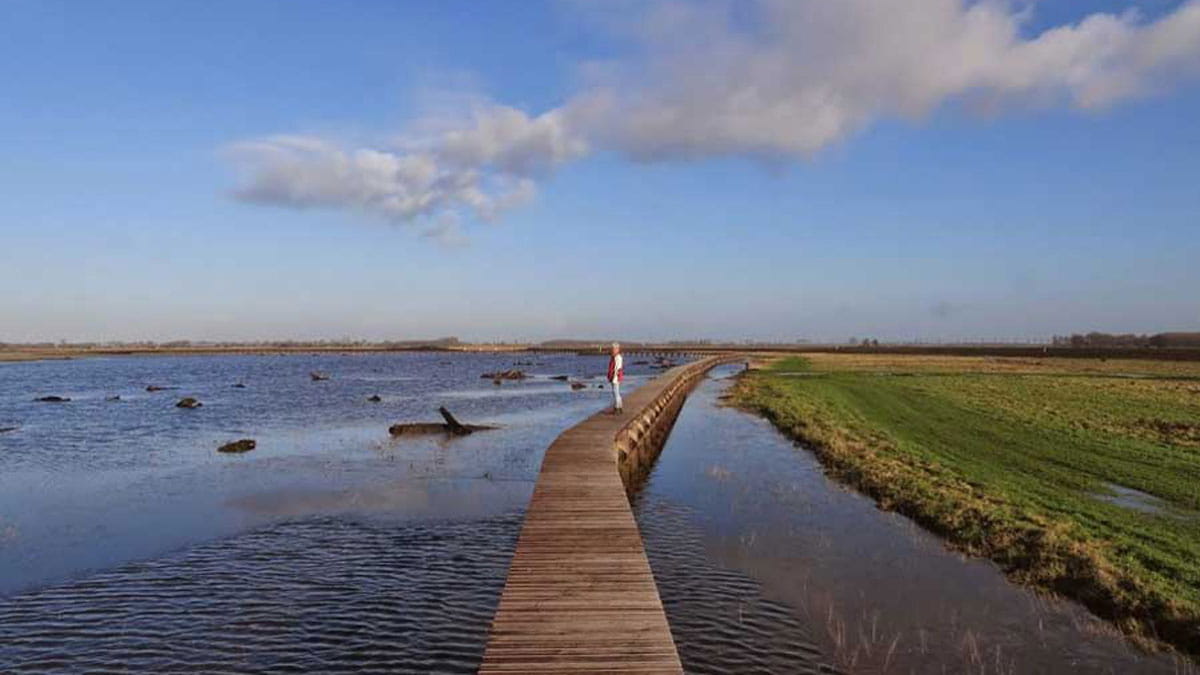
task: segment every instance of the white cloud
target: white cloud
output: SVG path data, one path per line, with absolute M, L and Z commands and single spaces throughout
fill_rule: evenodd
M 379 148 L 346 149 L 319 138 L 280 136 L 238 143 L 231 152 L 247 177 L 237 196 L 248 201 L 300 207 L 350 207 L 398 222 L 430 221 L 426 232 L 462 234 L 458 224 L 464 215 L 488 221 L 534 197 L 537 180 L 596 149 L 614 150 L 643 161 L 687 160 L 736 155 L 774 161 L 808 157 L 883 118 L 918 118 L 951 101 L 972 101 L 993 108 L 1065 105 L 1080 109 L 1097 109 L 1161 90 L 1200 70 L 1200 0 L 1189 0 L 1155 21 L 1147 21 L 1136 12 L 1100 13 L 1029 36 L 1022 33 L 1036 5 L 1017 6 L 1001 0 L 750 0 L 730 3 L 618 5 L 621 18 L 639 45 L 628 59 L 595 70 L 606 75 L 557 108 L 536 116 L 498 104 L 477 105 L 467 119 L 422 120 L 422 133 Z
M 244 181 L 234 194 L 243 201 L 299 207 L 348 207 L 402 224 L 427 219 L 436 222 L 424 232 L 458 232 L 457 219 L 466 212 L 481 220 L 493 220 L 504 212 L 530 201 L 536 193 L 535 178 L 587 152 L 583 139 L 569 135 L 557 110 L 534 118 L 512 108 L 494 106 L 477 110 L 471 123 L 425 139 L 403 139 L 393 147 L 346 149 L 326 139 L 304 136 L 275 136 L 232 144 L 226 153 L 242 171 Z
M 606 102 L 602 125 L 609 141 L 639 159 L 684 159 L 722 155 L 770 157 L 807 157 L 884 117 L 918 118 L 950 100 L 974 97 L 996 106 L 1068 104 L 1079 108 L 1098 108 L 1159 89 L 1184 71 L 1200 67 L 1200 2 L 1192 0 L 1152 24 L 1141 21 L 1137 13 L 1091 15 L 1074 25 L 1059 26 L 1027 38 L 1020 32 L 1030 13 L 998 0 L 965 3 L 961 0 L 759 0 L 748 14 L 733 12 L 747 5 L 712 6 L 666 5 L 643 32 L 649 61 L 643 77 L 629 76 L 592 97 Z
M 466 168 L 490 166 L 507 175 L 528 176 L 547 171 L 562 163 L 576 159 L 586 154 L 588 148 L 585 140 L 568 129 L 562 111 L 554 110 L 535 118 L 513 108 L 499 106 L 476 111 L 472 125 L 466 128 L 447 131 L 434 143 L 434 151 L 446 164 Z

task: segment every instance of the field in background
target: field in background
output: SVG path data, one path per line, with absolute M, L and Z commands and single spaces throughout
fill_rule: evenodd
M 1200 362 L 1101 359 L 973 357 L 878 354 L 810 354 L 783 358 L 742 378 L 732 396 L 741 405 L 765 415 L 787 434 L 811 444 L 833 475 L 875 497 L 882 507 L 905 513 L 967 552 L 995 559 L 1014 580 L 1074 597 L 1139 640 L 1165 642 L 1194 655 L 1200 654 Z

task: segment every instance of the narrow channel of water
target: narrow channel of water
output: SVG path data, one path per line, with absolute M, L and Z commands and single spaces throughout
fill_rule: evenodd
M 767 421 L 719 404 L 735 367 L 718 368 L 689 398 L 645 487 L 635 498 L 635 511 L 681 656 L 688 672 L 1023 673 L 1174 673 L 1195 671 L 1166 654 L 1144 654 L 1076 604 L 1043 596 L 1009 583 L 994 565 L 950 552 L 941 541 L 905 518 L 878 510 L 872 501 L 827 479 L 815 455 L 783 437 Z

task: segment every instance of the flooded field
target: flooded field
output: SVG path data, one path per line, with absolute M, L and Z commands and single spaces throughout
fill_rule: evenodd
M 636 499 L 636 512 L 682 659 L 689 672 L 842 672 L 951 673 L 1170 673 L 1191 671 L 1168 655 L 1145 655 L 1077 605 L 1038 595 L 1010 584 L 992 564 L 948 552 L 940 541 L 898 515 L 882 512 L 869 500 L 828 480 L 814 456 L 781 436 L 767 421 L 720 405 L 719 398 L 729 381 L 710 378 L 689 399 L 646 486 Z M 713 372 L 715 378 L 732 374 L 728 367 Z
M 18 427 L 0 436 L 0 671 L 76 672 L 94 669 L 338 672 L 351 671 L 473 672 L 478 662 L 543 451 L 559 432 L 607 403 L 608 391 L 597 388 L 607 361 L 603 356 L 400 354 L 110 358 L 0 365 L 0 425 Z M 437 421 L 441 404 L 465 422 L 488 422 L 503 428 L 466 437 L 390 438 L 387 426 L 400 421 Z M 244 455 L 219 455 L 218 444 L 242 437 L 256 438 L 258 448 Z M 533 376 L 496 385 L 479 374 L 516 367 Z M 630 363 L 628 389 L 653 373 L 647 366 Z M 204 405 L 190 410 L 174 407 L 182 397 L 196 397 Z M 72 399 L 61 404 L 33 401 L 48 394 Z M 575 392 L 557 374 L 589 383 Z M 314 370 L 330 376 L 320 382 L 309 377 Z
M 318 518 L 287 522 L 19 595 L 0 602 L 0 660 L 6 672 L 373 672 L 472 673 L 476 669 L 519 528 L 519 515 L 470 521 L 403 525 L 366 518 Z
M 0 423 L 18 427 L 0 437 L 0 672 L 75 672 L 90 670 L 280 672 L 474 672 L 543 452 L 559 432 L 606 404 L 608 392 L 597 388 L 605 359 L 564 355 L 450 355 L 430 354 L 120 358 L 0 365 Z M 681 656 L 689 672 L 1106 673 L 1188 672 L 1168 656 L 1142 654 L 1078 607 L 1013 587 L 988 563 L 963 559 L 911 523 L 828 481 L 813 457 L 782 437 L 765 421 L 718 404 L 735 368 L 723 366 L 692 395 L 634 507 Z M 435 421 L 441 404 L 465 421 L 502 425 L 466 438 L 389 438 L 387 426 L 398 421 Z M 255 451 L 231 457 L 214 452 L 219 443 L 241 437 L 258 439 Z M 521 367 L 534 377 L 497 386 L 479 373 Z M 631 362 L 630 389 L 655 372 Z M 204 403 L 193 411 L 174 407 L 186 395 Z M 590 383 L 575 392 L 555 374 Z M 47 394 L 68 397 L 68 403 L 34 402 Z M 329 373 L 330 380 L 312 381 L 311 371 Z

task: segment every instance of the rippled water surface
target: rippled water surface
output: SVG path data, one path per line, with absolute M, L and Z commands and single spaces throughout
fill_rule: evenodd
M 153 672 L 475 672 L 494 607 L 501 591 L 520 517 L 504 518 L 400 527 L 367 521 L 321 518 L 281 525 L 215 542 L 18 596 L 0 604 L 0 660 L 12 672 L 54 670 L 73 672 L 113 669 Z
M 688 672 L 1039 673 L 1162 673 L 1195 672 L 1166 655 L 1144 655 L 1077 605 L 1042 597 L 1008 583 L 991 563 L 961 558 L 903 517 L 879 511 L 871 501 L 826 479 L 815 456 L 780 436 L 767 421 L 718 405 L 732 369 L 722 367 L 690 396 L 647 483 L 635 499 L 635 511 L 681 657 Z
M 471 672 L 477 667 L 542 454 L 556 434 L 607 403 L 608 391 L 598 389 L 604 357 L 399 353 L 355 355 L 136 357 L 0 365 L 0 427 L 18 427 L 0 435 L 0 672 Z M 1142 655 L 1076 606 L 1039 597 L 1006 582 L 992 565 L 949 554 L 936 538 L 827 480 L 815 459 L 756 418 L 717 404 L 733 368 L 722 368 L 691 396 L 634 507 L 681 657 L 690 672 L 1169 673 L 1181 671 L 1169 657 Z M 503 428 L 462 438 L 389 438 L 387 426 L 398 421 L 437 421 L 437 406 L 446 405 L 464 421 L 499 424 Z M 535 377 L 496 386 L 479 373 L 517 366 Z M 220 455 L 216 445 L 242 436 L 258 439 L 258 449 L 244 455 Z M 630 389 L 653 373 L 629 357 Z M 551 375 L 585 378 L 590 388 L 575 393 Z M 183 396 L 199 397 L 204 407 L 187 411 L 173 406 Z M 33 402 L 45 394 L 71 397 L 69 404 Z M 332 379 L 313 382 L 310 371 L 328 372 Z
M 0 672 L 101 670 L 259 672 L 472 671 L 477 665 L 543 451 L 559 432 L 606 404 L 608 392 L 597 388 L 607 359 L 568 355 L 397 353 L 341 355 L 134 357 L 0 364 L 0 427 L 18 427 L 0 435 Z M 398 421 L 436 421 L 442 404 L 466 422 L 493 423 L 503 428 L 462 438 L 390 438 L 386 427 Z M 479 374 L 516 366 L 535 376 L 496 386 Z M 258 448 L 244 455 L 219 455 L 218 444 L 242 437 L 257 438 Z M 630 358 L 630 389 L 652 373 Z M 590 388 L 575 392 L 553 375 L 585 379 Z M 198 397 L 203 407 L 191 411 L 174 407 L 182 396 Z M 34 402 L 46 394 L 70 397 L 70 403 Z M 330 374 L 330 380 L 311 381 L 312 370 Z

